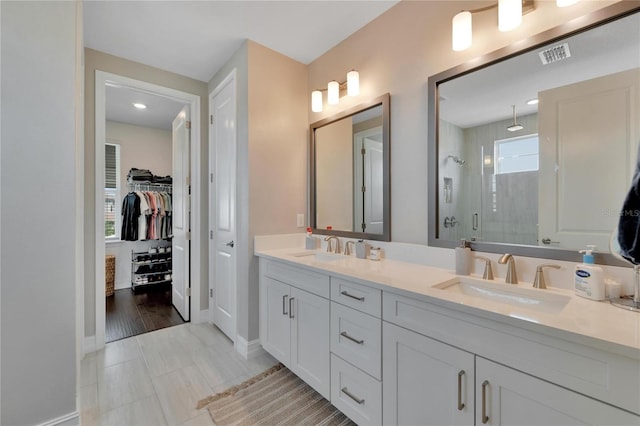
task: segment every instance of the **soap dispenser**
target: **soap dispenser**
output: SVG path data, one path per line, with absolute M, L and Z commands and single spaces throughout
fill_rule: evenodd
M 469 275 L 471 270 L 471 261 L 472 263 L 471 248 L 467 247 L 467 243 L 465 239 L 461 239 L 459 246 L 455 248 L 455 270 L 457 275 Z
M 588 245 L 586 250 L 580 250 L 579 253 L 583 254 L 583 263 L 576 265 L 575 269 L 574 282 L 575 293 L 579 296 L 590 299 L 599 301 L 605 299 L 605 294 L 604 273 L 602 268 L 595 265 L 593 253 L 595 249 L 595 245 Z

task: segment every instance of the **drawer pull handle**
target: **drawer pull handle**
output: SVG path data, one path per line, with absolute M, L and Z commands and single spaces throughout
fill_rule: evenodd
M 465 374 L 464 370 L 460 370 L 458 374 L 457 382 L 458 386 L 458 410 L 461 411 L 464 409 L 465 405 L 462 401 L 462 378 Z
M 357 397 L 351 393 L 350 393 L 346 387 L 342 387 L 341 391 L 354 401 L 359 404 L 361 405 L 364 404 L 365 400 Z
M 282 306 L 283 315 L 288 315 L 288 312 L 286 312 L 286 300 L 288 296 L 287 295 L 283 295 Z
M 296 299 L 294 298 L 290 298 L 289 301 L 289 318 L 294 318 L 293 311 L 293 307 L 292 302 Z
M 346 331 L 344 331 L 340 333 L 340 335 L 358 344 L 362 345 L 364 342 L 364 340 L 358 339 L 355 338 L 350 336 Z
M 485 380 L 482 384 L 482 423 L 485 424 L 489 421 L 489 417 L 486 414 L 486 389 L 489 384 L 488 380 Z
M 347 297 L 349 297 L 356 300 L 363 302 L 365 299 L 365 297 L 360 297 L 349 294 L 347 291 L 342 291 L 341 294 Z

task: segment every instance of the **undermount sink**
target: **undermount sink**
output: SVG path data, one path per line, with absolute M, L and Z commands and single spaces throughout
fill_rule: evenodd
M 508 305 L 512 307 L 518 307 L 548 313 L 558 313 L 566 306 L 570 299 L 570 296 L 549 291 L 532 288 L 523 287 L 523 285 L 514 285 L 503 283 L 459 277 L 449 281 L 435 285 L 432 287 L 454 294 L 458 294 Z
M 296 253 L 292 253 L 291 256 L 296 257 L 312 257 L 314 261 L 323 262 L 329 262 L 342 259 L 346 257 L 343 255 L 328 252 L 316 251 L 311 250 L 309 251 L 300 252 Z

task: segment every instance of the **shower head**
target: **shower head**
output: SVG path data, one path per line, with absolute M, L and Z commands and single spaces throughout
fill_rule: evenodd
M 459 157 L 451 155 L 450 155 L 446 158 L 450 158 L 460 166 L 464 165 L 465 164 L 465 160 L 459 158 Z

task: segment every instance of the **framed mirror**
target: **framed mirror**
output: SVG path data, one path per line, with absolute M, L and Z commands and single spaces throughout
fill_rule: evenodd
M 390 170 L 389 93 L 335 115 L 314 123 L 310 127 L 310 221 L 315 233 L 371 240 L 390 241 Z
M 511 46 L 429 78 L 429 246 L 455 247 L 461 238 L 469 241 L 474 250 L 573 261 L 582 259 L 577 252 L 588 244 L 597 245 L 597 263 L 627 266 L 609 254 L 609 240 L 621 214 L 624 199 L 631 186 L 640 137 L 640 9 L 637 2 L 621 2 Z

